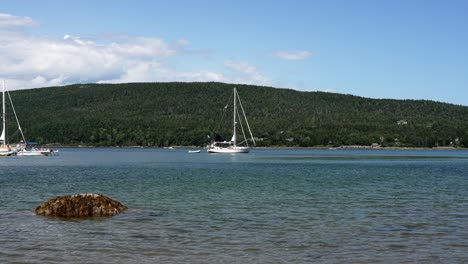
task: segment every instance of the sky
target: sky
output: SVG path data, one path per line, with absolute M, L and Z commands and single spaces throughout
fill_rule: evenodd
M 123 83 L 127 82 L 210 81 L 262 85 L 306 91 L 323 91 L 374 98 L 409 99 L 424 99 L 468 106 L 468 1 L 370 0 L 287 0 L 243 0 L 229 1 L 215 0 L 127 1 L 111 0 L 91 1 L 87 0 L 73 1 L 45 0 L 37 1 L 15 0 L 0 0 L 0 78 L 5 80 L 10 90 L 64 85 L 78 83 Z

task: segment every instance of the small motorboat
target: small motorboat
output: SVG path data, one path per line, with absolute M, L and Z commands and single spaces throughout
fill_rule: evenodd
M 198 150 L 189 150 L 188 153 L 199 153 L 202 151 Z

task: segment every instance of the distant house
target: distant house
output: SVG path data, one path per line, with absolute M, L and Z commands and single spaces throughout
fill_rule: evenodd
M 401 125 L 406 125 L 409 123 L 405 120 L 400 120 L 396 122 L 398 123 L 396 124 Z

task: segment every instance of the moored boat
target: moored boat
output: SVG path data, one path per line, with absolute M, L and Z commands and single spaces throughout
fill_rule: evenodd
M 244 127 L 243 122 L 247 127 L 252 141 L 255 146 L 255 142 L 246 116 L 239 96 L 235 87 L 233 90 L 233 135 L 230 141 L 222 140 L 218 134 L 215 135 L 214 139 L 208 147 L 208 153 L 225 153 L 230 154 L 243 153 L 247 153 L 250 151 L 250 147 L 248 144 L 248 140 L 245 135 Z M 242 131 L 242 135 L 244 136 L 244 141 L 238 143 L 237 138 L 236 125 L 238 124 L 238 120 Z M 237 102 L 238 102 L 243 115 L 241 117 L 237 108 Z M 228 107 L 226 105 L 225 109 Z
M 55 150 L 48 148 L 38 148 L 31 146 L 38 143 L 28 143 L 26 140 L 20 125 L 19 120 L 14 107 L 13 102 L 11 98 L 9 93 L 5 91 L 5 81 L 3 81 L 2 100 L 2 106 L 3 116 L 2 114 L 3 128 L 2 133 L 0 136 L 0 156 L 10 156 L 14 155 L 23 156 L 57 156 L 59 152 Z M 19 144 L 18 143 L 14 149 L 7 143 L 6 116 L 6 109 L 5 105 L 6 93 L 8 96 L 11 108 L 17 123 L 18 129 L 22 139 Z
M 9 156 L 14 155 L 16 154 L 16 150 L 14 149 L 8 144 L 6 132 L 7 132 L 6 127 L 6 117 L 5 96 L 5 82 L 3 79 L 2 85 L 3 89 L 2 90 L 2 120 L 3 128 L 2 132 L 0 136 L 0 156 Z
M 27 149 L 26 148 L 19 150 L 16 154 L 16 155 L 21 156 L 57 156 L 59 155 L 59 151 L 48 148 L 33 148 Z

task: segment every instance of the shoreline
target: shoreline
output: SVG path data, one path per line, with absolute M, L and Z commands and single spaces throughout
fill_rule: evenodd
M 468 150 L 468 148 L 444 147 L 435 147 L 431 148 L 417 147 L 380 147 L 364 146 L 354 145 L 352 146 L 341 146 L 337 147 L 327 146 L 303 147 L 297 146 L 292 147 L 286 146 L 280 146 L 258 147 L 253 147 L 253 149 L 258 149 L 273 150 L 277 149 L 306 150 L 308 149 L 313 150 L 378 150 L 441 150 L 448 150 L 452 151 L 461 150 Z M 52 148 L 111 148 L 134 149 L 165 149 L 172 150 L 167 147 L 143 146 L 96 146 L 78 145 L 74 146 L 64 145 L 43 145 Z M 206 147 L 188 146 L 170 146 L 174 149 L 203 149 Z

